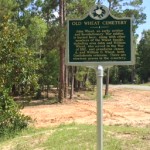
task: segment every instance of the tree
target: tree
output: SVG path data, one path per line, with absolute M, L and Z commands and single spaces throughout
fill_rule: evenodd
M 65 78 L 65 63 L 64 65 L 65 61 L 64 59 L 65 57 L 65 53 L 64 40 L 63 42 L 61 38 L 59 45 L 60 57 L 60 73 L 59 82 L 60 80 L 59 87 L 59 97 L 58 95 L 59 99 L 59 102 L 63 102 L 64 96 L 64 90 L 65 86 L 64 88 Z M 64 20 L 65 22 L 64 18 L 64 14 L 65 16 L 64 11 L 64 0 L 60 0 L 59 5 L 59 12 L 60 22 L 60 26 L 62 29 L 63 31 L 64 24 Z
M 38 53 L 41 59 L 42 51 L 42 47 L 43 41 L 46 35 L 47 31 L 47 26 L 45 22 L 42 18 L 38 16 L 35 16 L 30 19 L 30 24 L 28 26 L 28 36 L 27 43 L 29 48 L 36 50 L 36 53 Z
M 142 81 L 146 82 L 150 80 L 150 66 L 149 68 L 150 60 L 150 30 L 146 30 L 148 31 L 143 31 L 141 40 L 140 41 L 138 46 L 137 59 L 137 70 L 138 74 L 140 77 L 141 81 Z
M 48 26 L 49 25 L 52 23 L 52 19 L 54 22 L 55 18 L 55 15 L 53 13 L 54 9 L 56 11 L 58 5 L 58 1 L 60 0 L 44 0 L 42 6 L 42 15 L 45 20 L 46 20 Z
M 88 4 L 86 0 L 67 0 L 67 5 L 66 9 L 67 19 L 73 19 L 78 18 L 76 19 L 85 17 L 91 8 L 95 3 L 95 0 L 92 0 L 88 1 Z
M 25 27 L 20 27 L 15 23 L 11 20 L 11 16 L 5 15 L 0 17 L 2 21 L 0 25 L 0 136 L 4 134 L 6 129 L 7 132 L 17 131 L 20 130 L 28 125 L 29 117 L 20 114 L 18 105 L 15 103 L 13 97 L 11 96 L 16 89 L 18 89 L 18 94 L 23 95 L 30 96 L 35 92 L 37 85 L 38 75 L 37 77 L 36 70 L 38 69 L 38 65 L 36 60 L 35 57 L 35 52 L 31 50 L 28 49 L 26 45 L 26 40 L 27 36 Z
M 43 58 L 42 56 L 42 60 L 41 69 L 40 67 L 38 72 L 39 74 L 39 85 L 40 85 L 38 93 L 37 98 L 40 98 L 41 94 L 41 87 L 44 87 L 45 84 L 47 87 L 47 97 L 48 99 L 48 94 L 50 85 L 52 85 L 56 87 L 58 87 L 59 70 L 59 60 L 58 51 L 54 49 L 53 50 L 45 52 Z
M 26 40 L 27 36 L 26 33 L 26 29 L 23 27 L 18 27 L 15 23 L 11 23 L 8 18 L 0 25 L 0 55 L 1 55 L 0 59 L 0 63 L 1 67 L 0 68 L 0 77 L 2 82 L 1 83 L 2 87 L 12 90 L 13 85 L 20 86 L 18 85 L 26 86 L 27 90 L 24 90 L 25 94 L 29 89 L 29 85 L 34 86 L 36 83 L 37 78 L 35 72 L 37 68 L 37 64 L 35 60 L 34 59 L 34 51 L 29 50 L 26 46 Z
M 4 18 L 4 16 L 7 17 L 8 17 L 8 16 L 13 18 L 15 14 L 15 11 L 14 11 L 17 6 L 17 2 L 16 4 L 15 0 L 7 0 L 9 1 L 0 0 L 0 21 L 2 22 Z

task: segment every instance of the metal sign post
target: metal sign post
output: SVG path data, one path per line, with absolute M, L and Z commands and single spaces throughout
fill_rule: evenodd
M 96 69 L 97 81 L 97 150 L 103 150 L 103 96 L 102 92 L 103 84 L 103 67 L 99 65 Z

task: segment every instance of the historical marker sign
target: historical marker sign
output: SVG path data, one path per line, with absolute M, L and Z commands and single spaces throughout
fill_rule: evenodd
M 87 65 L 85 66 L 91 65 L 89 66 L 96 65 L 100 65 L 104 66 L 109 65 L 132 65 L 134 62 L 134 54 L 132 46 L 133 39 L 132 38 L 132 23 L 131 18 L 116 18 L 110 14 L 108 8 L 102 5 L 95 5 L 91 10 L 87 16 L 82 20 L 69 20 L 68 23 L 67 44 L 66 59 L 66 64 L 71 65 Z

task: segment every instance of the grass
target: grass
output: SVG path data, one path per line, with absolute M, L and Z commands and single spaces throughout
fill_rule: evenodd
M 80 91 L 80 94 L 78 94 L 78 99 L 85 100 L 97 100 L 97 92 L 95 88 L 93 91 Z M 111 94 L 105 95 L 104 94 L 104 90 L 103 93 L 103 99 L 106 100 L 110 98 L 111 96 Z
M 120 143 L 117 146 L 121 145 L 119 146 L 121 147 L 116 149 L 120 150 L 118 149 L 123 150 L 149 150 L 150 148 L 150 127 L 138 127 L 122 126 L 107 126 L 105 127 L 106 133 L 107 135 L 111 134 L 111 137 L 113 137 Z
M 71 124 L 67 125 L 60 125 L 59 127 L 51 128 L 43 128 L 37 129 L 31 128 L 27 130 L 23 131 L 13 138 L 6 139 L 2 141 L 1 139 L 0 144 L 0 149 L 3 150 L 81 150 L 95 150 L 96 148 L 96 126 L 92 125 L 76 124 Z M 140 127 L 120 126 L 105 126 L 104 129 L 104 150 L 149 150 L 150 148 L 150 131 L 148 127 Z
M 96 93 L 96 89 L 92 90 L 94 91 L 86 91 L 85 93 L 86 97 L 87 97 L 91 100 L 96 100 L 97 96 Z
M 51 149 L 52 150 L 74 150 L 83 149 L 81 150 L 88 149 L 95 149 L 96 145 L 95 140 L 96 142 L 95 134 L 92 133 L 95 133 L 95 126 L 83 125 L 77 125 L 71 124 L 73 125 L 66 126 L 62 126 L 58 128 L 57 132 L 54 133 L 52 137 L 51 135 L 46 142 L 44 144 L 47 150 Z
M 150 82 L 146 82 L 148 83 L 140 84 L 141 85 L 150 86 Z

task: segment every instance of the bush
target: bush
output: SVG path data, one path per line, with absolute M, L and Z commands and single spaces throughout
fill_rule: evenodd
M 8 95 L 8 91 L 6 90 L 0 93 L 0 137 L 3 136 L 12 134 L 21 130 L 22 129 L 27 127 L 29 122 L 30 120 L 31 122 L 31 118 L 20 113 L 18 104 L 13 100 L 13 98 Z

